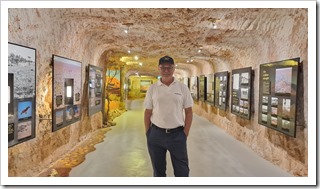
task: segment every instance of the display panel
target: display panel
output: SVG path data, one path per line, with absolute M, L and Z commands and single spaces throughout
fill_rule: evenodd
M 102 89 L 103 83 L 102 78 L 103 80 L 103 74 L 102 76 L 103 71 L 102 68 L 88 64 L 88 71 L 89 77 L 88 75 L 89 80 L 88 84 L 89 100 L 89 116 L 102 110 Z M 79 117 L 80 113 L 80 106 L 76 105 L 74 107 L 74 117 L 77 118 Z
M 198 77 L 196 76 L 194 76 L 190 78 L 190 91 L 193 99 L 195 100 L 199 100 L 198 85 Z
M 219 72 L 214 74 L 215 82 L 214 80 L 215 88 L 215 107 L 216 107 L 225 111 L 226 111 L 228 102 L 228 96 L 229 90 L 228 92 L 229 75 L 228 71 L 224 71 L 226 72 Z M 240 107 L 239 110 L 240 112 Z
M 120 92 L 121 94 L 120 85 L 121 87 L 120 80 L 120 70 L 114 70 L 108 69 L 106 73 L 106 93 L 107 91 L 108 95 L 112 95 L 112 94 L 120 97 L 121 96 Z
M 80 108 L 81 100 L 80 102 L 82 91 L 82 80 L 81 73 L 82 73 L 81 62 L 59 56 L 53 54 L 52 58 L 53 66 L 53 96 L 52 94 L 53 102 L 53 108 L 52 115 L 53 119 L 52 120 L 53 124 L 52 130 L 56 131 L 71 124 L 80 120 L 80 116 L 75 118 L 73 109 L 74 105 L 78 105 Z
M 207 80 L 206 78 L 206 90 L 207 94 L 206 101 L 209 103 L 214 104 L 214 86 L 215 88 L 214 83 L 214 74 L 210 74 L 206 76 Z
M 35 90 L 36 82 L 36 49 L 12 43 L 8 43 L 8 145 L 9 147 L 31 139 L 35 137 L 35 104 L 36 94 Z
M 259 91 L 259 111 L 258 120 L 259 124 L 263 125 L 283 133 L 292 137 L 295 137 L 296 133 L 296 115 L 297 89 L 297 80 L 299 72 L 300 62 L 300 58 L 295 58 L 286 60 L 262 64 L 260 66 L 260 74 L 259 83 L 261 87 Z
M 206 83 L 207 81 L 205 76 L 204 75 L 200 75 L 199 78 L 199 97 L 200 101 L 205 101 L 207 97 Z
M 232 84 L 231 109 L 231 113 L 235 114 L 246 119 L 250 119 L 251 113 L 251 88 L 252 68 L 250 67 L 246 67 L 248 68 L 244 68 L 236 69 L 232 70 Z

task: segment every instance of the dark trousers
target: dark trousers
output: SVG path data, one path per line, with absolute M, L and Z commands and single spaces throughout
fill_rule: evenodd
M 188 157 L 187 152 L 187 147 L 186 142 L 187 138 L 183 130 L 183 128 L 171 133 L 166 133 L 165 130 L 160 129 L 152 125 L 147 132 L 147 143 L 152 165 L 154 172 L 154 177 L 166 177 L 166 152 L 169 151 L 174 171 L 174 175 L 177 177 L 188 177 L 189 175 Z

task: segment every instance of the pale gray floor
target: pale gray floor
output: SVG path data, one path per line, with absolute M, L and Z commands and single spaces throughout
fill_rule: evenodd
M 230 136 L 221 129 L 205 119 L 194 114 L 193 124 L 187 141 L 190 167 L 190 176 L 193 177 L 292 177 L 292 175 L 282 170 L 259 156 L 246 146 Z M 146 145 L 146 138 L 144 132 L 142 100 L 135 100 L 127 103 L 128 111 L 123 114 L 114 120 L 118 123 L 107 133 L 103 143 L 96 144 L 96 150 L 86 155 L 84 162 L 71 170 L 69 177 L 152 177 L 152 169 Z M 167 176 L 172 177 L 173 173 L 169 154 L 168 153 L 167 168 Z

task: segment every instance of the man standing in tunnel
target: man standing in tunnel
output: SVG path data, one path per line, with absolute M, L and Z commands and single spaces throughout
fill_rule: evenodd
M 155 177 L 166 177 L 166 152 L 169 151 L 174 171 L 174 175 L 177 177 L 189 177 L 189 170 L 187 148 L 187 139 L 192 122 L 193 116 L 192 108 L 193 104 L 193 100 L 190 92 L 187 86 L 174 78 L 173 75 L 175 68 L 174 60 L 170 56 L 165 56 L 160 58 L 158 68 L 161 78 L 158 82 L 150 86 L 146 94 L 144 105 L 145 110 L 144 117 L 144 121 L 147 139 L 147 143 L 153 169 L 153 173 Z

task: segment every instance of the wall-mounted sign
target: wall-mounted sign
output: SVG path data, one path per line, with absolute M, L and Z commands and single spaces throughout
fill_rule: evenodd
M 82 74 L 81 62 L 59 56 L 54 55 L 52 56 L 53 66 L 53 99 L 53 109 L 52 113 L 53 121 L 52 119 L 53 125 L 52 130 L 55 131 L 60 129 L 80 120 L 80 100 L 82 92 L 82 83 L 81 72 Z M 78 116 L 75 116 L 75 108 L 76 107 Z
M 36 94 L 35 90 L 36 80 L 36 49 L 11 43 L 9 43 L 8 46 L 8 143 L 9 147 L 31 139 L 35 137 L 35 104 Z
M 259 93 L 259 111 L 258 120 L 259 124 L 263 125 L 283 133 L 290 136 L 295 137 L 296 133 L 296 116 L 297 88 L 297 81 L 299 70 L 300 58 L 295 58 L 286 60 L 262 64 L 260 66 L 260 73 L 259 86 L 261 86 Z
M 231 104 L 231 113 L 235 114 L 246 119 L 250 119 L 251 113 L 251 88 L 252 68 L 250 67 L 246 67 L 248 68 L 244 68 L 232 70 L 232 83 Z

